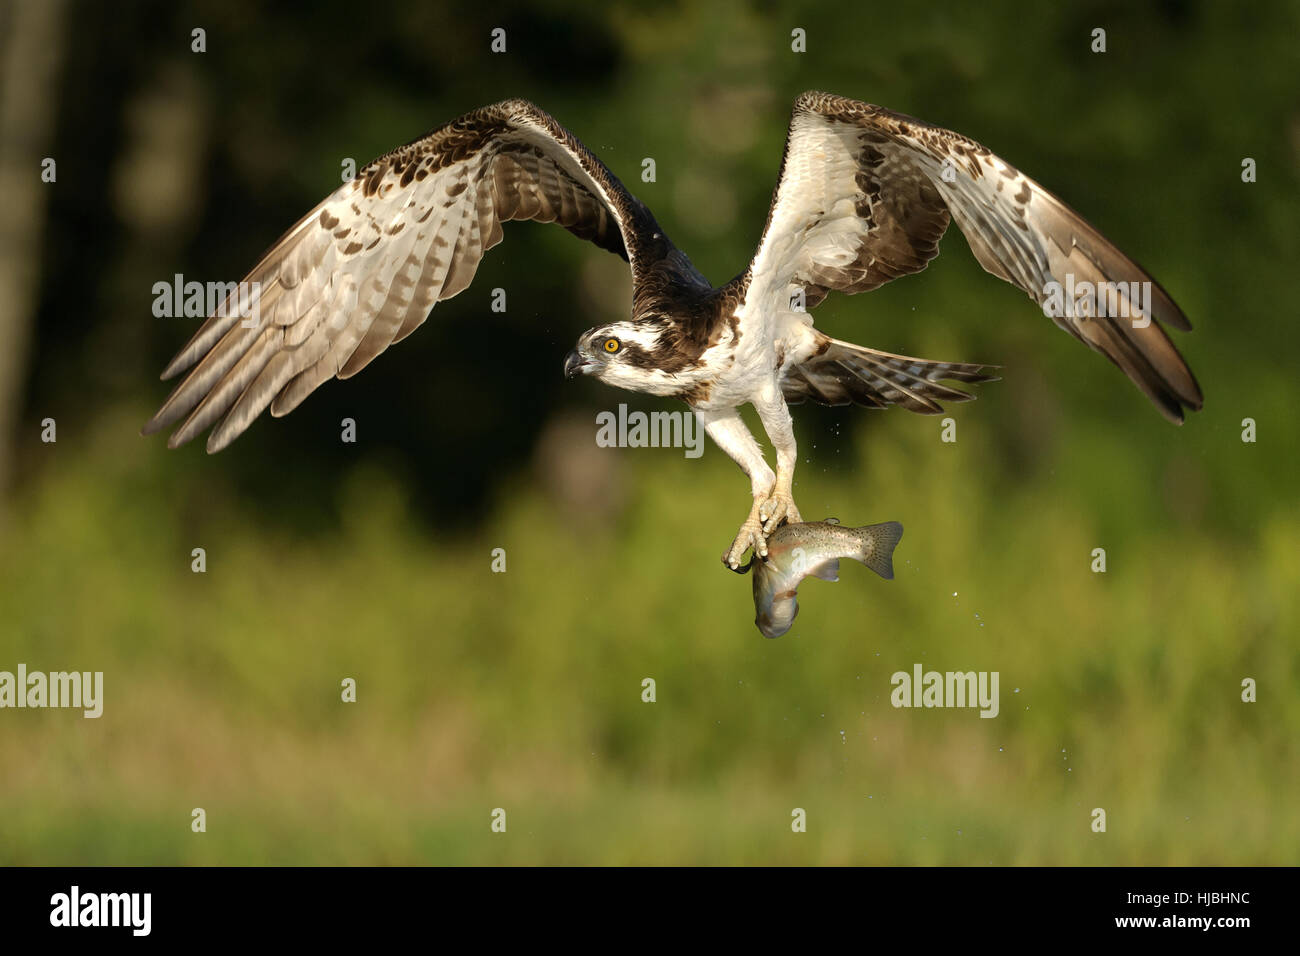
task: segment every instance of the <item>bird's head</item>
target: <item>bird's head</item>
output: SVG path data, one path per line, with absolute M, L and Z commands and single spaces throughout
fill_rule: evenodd
M 591 329 L 581 335 L 574 349 L 565 357 L 564 372 L 568 379 L 580 374 L 593 376 L 605 384 L 629 390 L 658 395 L 671 395 L 681 390 L 679 379 L 661 369 L 663 351 L 666 346 L 662 328 L 652 324 L 620 321 Z

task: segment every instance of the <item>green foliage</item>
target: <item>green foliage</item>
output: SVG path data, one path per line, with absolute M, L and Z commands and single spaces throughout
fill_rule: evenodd
M 734 467 L 713 449 L 696 462 L 672 452 L 624 450 L 627 502 L 618 517 L 586 530 L 521 474 L 480 530 L 453 538 L 419 528 L 399 481 L 364 463 L 353 468 L 330 517 L 341 529 L 309 543 L 201 505 L 183 475 L 158 480 L 161 450 L 139 453 L 119 419 L 95 454 L 73 454 L 22 502 L 0 570 L 5 666 L 104 670 L 105 716 L 90 721 L 66 711 L 5 711 L 0 734 L 7 770 L 0 806 L 4 863 L 520 862 L 1288 863 L 1298 850 L 1292 732 L 1300 723 L 1300 671 L 1294 646 L 1297 508 L 1275 504 L 1250 528 L 1228 533 L 1150 509 L 1103 532 L 1107 511 L 1149 508 L 1095 482 L 1135 452 L 1111 447 L 1088 473 L 1065 466 L 1075 434 L 1034 481 L 1001 483 L 973 407 L 962 411 L 957 445 L 939 443 L 937 422 L 893 414 L 873 439 L 817 449 L 852 461 L 837 472 L 807 465 L 797 490 L 809 515 L 828 510 L 853 523 L 900 517 L 907 527 L 892 583 L 847 566 L 838 584 L 806 583 L 799 620 L 785 638 L 766 642 L 753 626 L 750 581 L 725 571 L 717 559 L 745 504 Z M 965 710 L 893 710 L 889 675 L 918 662 L 939 669 L 1000 671 L 1002 715 L 989 721 Z M 1260 703 L 1239 702 L 1241 677 L 1260 681 Z M 489 810 L 507 808 L 508 835 L 489 833 Z M 207 809 L 209 833 L 188 832 L 191 807 Z M 809 834 L 788 832 L 793 807 L 809 811 Z M 1108 810 L 1108 834 L 1087 829 L 1094 806 Z M 1089 571 L 1092 547 L 1107 547 L 1108 573 Z M 340 703 L 341 678 L 357 679 L 358 703 Z M 190 548 L 207 549 L 207 573 L 190 572 Z M 507 572 L 490 572 L 492 548 L 506 548 Z M 657 703 L 641 702 L 642 678 L 657 680 Z

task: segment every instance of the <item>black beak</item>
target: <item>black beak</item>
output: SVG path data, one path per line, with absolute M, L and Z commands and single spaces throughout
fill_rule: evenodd
M 578 374 L 588 366 L 587 362 L 576 349 L 570 351 L 566 357 L 564 365 L 564 374 L 566 378 L 571 378 Z

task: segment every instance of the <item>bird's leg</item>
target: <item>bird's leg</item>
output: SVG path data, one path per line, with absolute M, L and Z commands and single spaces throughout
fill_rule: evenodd
M 783 522 L 800 523 L 802 519 L 792 497 L 793 476 L 797 458 L 797 448 L 789 411 L 779 387 L 774 387 L 754 402 L 764 428 L 776 451 L 777 468 L 772 492 L 760 508 L 760 516 L 764 524 L 764 533 L 770 536 Z
M 759 511 L 771 494 L 777 478 L 763 458 L 762 451 L 744 423 L 738 411 L 733 408 L 714 411 L 696 411 L 697 416 L 714 442 L 735 461 L 750 478 L 752 490 L 752 506 L 750 512 L 731 545 L 722 556 L 723 563 L 733 571 L 739 571 L 744 552 L 752 547 L 757 558 L 766 557 L 767 547 Z

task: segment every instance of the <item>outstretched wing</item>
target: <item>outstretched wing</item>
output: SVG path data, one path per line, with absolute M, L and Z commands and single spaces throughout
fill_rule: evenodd
M 1067 290 L 1083 283 L 1112 283 L 1128 316 L 1077 316 L 1068 308 L 1051 308 L 1055 323 L 1117 364 L 1172 422 L 1182 422 L 1184 406 L 1194 410 L 1202 407 L 1202 395 L 1193 375 L 1159 323 L 1186 330 L 1191 326 L 1165 291 L 1147 273 L 1058 198 L 977 143 L 957 133 L 879 107 L 825 93 L 811 92 L 800 95 L 794 107 L 781 171 L 765 230 L 750 268 L 748 296 L 788 312 L 791 297 L 802 288 L 808 308 L 818 303 L 832 290 L 850 293 L 869 291 L 897 277 L 921 271 L 935 255 L 950 218 L 954 218 L 979 262 L 989 272 L 1023 289 L 1036 303 L 1054 306 L 1052 282 Z M 1145 327 L 1133 327 L 1140 300 L 1130 300 L 1125 290 L 1149 288 Z
M 485 252 L 502 239 L 501 223 L 515 218 L 556 223 L 629 261 L 635 280 L 672 248 L 649 212 L 588 149 L 544 111 L 524 100 L 509 100 L 471 112 L 370 163 L 281 237 L 243 281 L 260 295 L 252 319 L 240 315 L 233 295 L 205 323 L 162 373 L 164 380 L 194 366 L 143 430 L 147 435 L 185 419 L 167 443 L 174 448 L 221 419 L 206 443 L 209 453 L 223 449 L 269 405 L 274 416 L 285 415 L 328 378 L 353 376 L 381 352 L 422 324 L 435 304 L 468 287 Z

